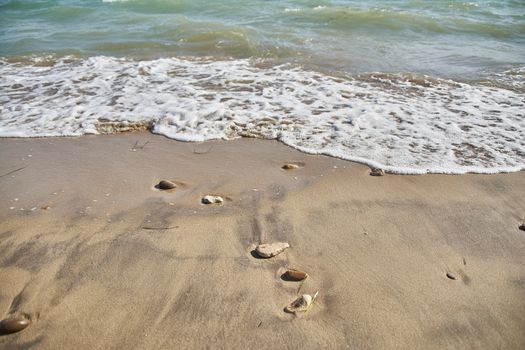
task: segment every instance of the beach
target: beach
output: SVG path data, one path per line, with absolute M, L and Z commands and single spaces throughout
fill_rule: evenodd
M 0 194 L 4 199 L 0 208 L 0 349 L 520 349 L 525 346 L 525 1 L 395 0 L 218 0 L 0 0 Z
M 0 210 L 0 308 L 4 316 L 23 312 L 32 322 L 23 332 L 0 336 L 1 349 L 37 348 L 42 349 L 72 348 L 85 349 L 131 348 L 150 349 L 252 348 L 263 347 L 294 349 L 412 349 L 522 349 L 525 345 L 525 232 L 518 228 L 525 215 L 525 179 L 523 171 L 505 174 L 425 175 L 400 175 L 370 176 L 370 167 L 332 157 L 305 154 L 276 141 L 245 138 L 232 141 L 180 142 L 144 131 L 111 135 L 89 135 L 78 137 L 0 138 L 0 191 L 4 200 Z M 282 310 L 300 294 L 320 292 L 308 313 L 289 314 Z M 260 259 L 253 251 L 258 243 L 287 242 L 291 247 L 271 259 Z M 301 269 L 310 275 L 303 284 L 282 279 L 285 268 Z M 209 193 L 226 199 L 222 204 L 202 205 L 201 198 Z M 153 187 L 162 179 L 176 182 L 176 189 L 164 192 Z M 287 163 L 299 165 L 295 170 L 281 169 Z

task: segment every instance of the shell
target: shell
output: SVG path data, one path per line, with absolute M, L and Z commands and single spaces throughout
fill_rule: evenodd
M 371 176 L 384 176 L 385 174 L 384 170 L 379 168 L 373 168 L 370 173 Z
M 162 180 L 158 183 L 157 187 L 158 189 L 163 190 L 168 190 L 176 188 L 176 184 L 170 181 L 166 180 Z
M 285 311 L 291 313 L 301 312 L 305 312 L 308 311 L 318 294 L 318 292 L 317 292 L 312 296 L 308 294 L 304 294 L 302 295 L 287 306 L 286 305 Z
M 446 275 L 446 277 L 452 280 L 456 280 L 457 279 L 455 275 L 450 272 L 447 272 Z
M 202 198 L 202 203 L 205 204 L 221 204 L 225 201 L 224 200 L 221 196 L 213 195 L 207 195 Z
M 287 164 L 286 164 L 282 166 L 282 169 L 287 170 L 291 170 L 298 169 L 299 167 L 299 165 L 291 163 Z
M 284 274 L 286 279 L 292 281 L 301 281 L 307 278 L 308 276 L 309 275 L 305 272 L 293 269 L 288 269 Z
M 0 323 L 0 333 L 8 334 L 13 333 L 15 333 L 24 330 L 31 322 L 31 320 L 26 317 L 22 315 L 17 315 L 19 316 L 15 316 L 2 320 Z
M 269 258 L 277 255 L 281 253 L 285 250 L 291 246 L 288 243 L 284 242 L 278 242 L 274 243 L 266 244 L 261 244 L 256 247 L 255 250 L 258 255 L 263 258 Z

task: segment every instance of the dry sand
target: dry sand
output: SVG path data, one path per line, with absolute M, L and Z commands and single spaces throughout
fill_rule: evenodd
M 328 157 L 305 155 L 273 141 L 246 139 L 230 142 L 182 143 L 145 133 L 119 135 L 37 139 L 0 139 L 0 189 L 3 200 L 0 210 L 0 318 L 24 311 L 35 321 L 21 333 L 0 336 L 0 349 L 36 348 L 41 349 L 196 349 L 207 348 L 368 349 L 525 349 L 525 233 L 517 228 L 525 212 L 525 174 L 393 176 L 371 177 L 367 167 Z M 310 275 L 301 289 L 306 293 L 320 292 L 310 312 L 296 316 L 282 311 L 295 298 L 300 283 L 285 281 L 280 277 L 286 267 L 300 268 Z M 251 252 L 257 243 L 288 241 L 292 247 L 272 259 L 256 259 Z M 219 194 L 228 198 L 223 205 L 205 206 L 199 202 L 204 194 Z M 179 182 L 177 190 L 163 193 L 152 187 L 162 178 Z M 287 172 L 280 167 L 291 161 L 304 166 Z M 447 272 L 457 277 L 456 281 L 446 277 Z

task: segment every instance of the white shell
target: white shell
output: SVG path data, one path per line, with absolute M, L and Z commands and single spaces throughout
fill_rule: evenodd
M 221 204 L 225 201 L 224 200 L 221 196 L 213 195 L 207 195 L 202 198 L 202 203 L 207 204 Z
M 278 243 L 262 244 L 258 245 L 255 250 L 257 254 L 261 257 L 265 258 L 269 258 L 277 255 L 281 253 L 285 250 L 291 246 L 288 243 L 284 242 L 276 242 Z
M 286 311 L 291 313 L 308 311 L 308 310 L 317 296 L 318 292 L 317 291 L 313 297 L 312 296 L 308 294 L 304 294 L 295 300 L 285 308 Z

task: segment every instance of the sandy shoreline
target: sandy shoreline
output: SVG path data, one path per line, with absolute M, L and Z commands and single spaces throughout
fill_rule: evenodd
M 0 190 L 5 201 L 0 208 L 0 302 L 1 318 L 19 311 L 29 314 L 35 321 L 21 333 L 0 336 L 0 348 L 13 349 L 31 347 L 42 349 L 73 348 L 89 349 L 126 348 L 149 349 L 249 348 L 264 347 L 299 349 L 340 348 L 363 349 L 419 348 L 424 349 L 523 349 L 525 345 L 525 233 L 517 228 L 525 212 L 525 173 L 476 175 L 368 176 L 368 167 L 333 158 L 303 154 L 277 142 L 247 139 L 228 142 L 182 143 L 144 132 L 118 135 L 36 139 L 0 139 Z M 301 268 L 309 273 L 303 292 L 320 294 L 310 312 L 295 317 L 282 311 L 295 297 L 299 284 L 280 279 L 284 267 Z M 255 259 L 250 252 L 257 243 L 288 241 L 292 248 L 269 260 Z M 221 206 L 203 206 L 199 198 L 210 193 L 231 198 Z M 167 193 L 152 188 L 161 178 L 181 182 L 180 189 Z M 288 162 L 304 164 L 299 170 L 285 171 L 279 167 Z M 449 271 L 457 280 L 445 277 Z

